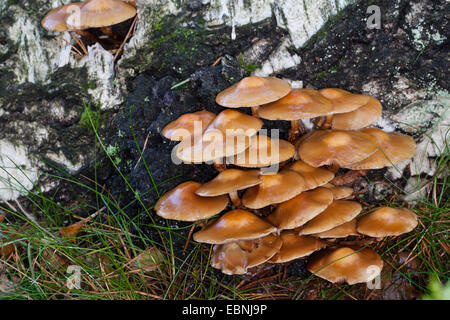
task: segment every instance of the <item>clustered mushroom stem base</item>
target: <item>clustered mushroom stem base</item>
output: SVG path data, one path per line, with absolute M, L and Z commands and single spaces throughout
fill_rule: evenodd
M 291 128 L 289 131 L 289 135 L 288 139 L 290 143 L 291 142 L 295 141 L 298 136 L 300 131 L 300 127 L 299 120 L 292 120 L 291 123 Z
M 358 178 L 366 175 L 369 171 L 370 170 L 352 170 L 342 175 L 335 177 L 330 183 L 334 185 L 343 185 L 348 184 L 353 182 Z
M 253 106 L 255 107 L 251 107 L 252 111 L 252 115 L 259 118 L 258 113 L 258 106 Z
M 215 167 L 217 171 L 222 172 L 226 170 L 227 168 L 226 163 L 224 163 L 223 159 L 219 158 L 219 159 L 214 160 L 214 167 Z
M 229 192 L 229 196 L 235 208 L 240 208 L 242 203 L 238 195 L 237 191 L 234 191 L 230 193 Z
M 333 118 L 333 115 L 327 115 L 325 118 L 325 120 L 323 124 L 321 125 L 321 129 L 330 129 L 331 127 L 332 122 Z

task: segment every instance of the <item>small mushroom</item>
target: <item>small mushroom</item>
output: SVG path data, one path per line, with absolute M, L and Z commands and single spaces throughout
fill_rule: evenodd
M 316 237 L 321 238 L 345 238 L 351 236 L 357 236 L 359 235 L 356 229 L 356 219 L 354 219 L 350 221 L 336 227 L 330 230 L 315 234 L 310 235 Z
M 242 198 L 242 203 L 248 208 L 255 209 L 259 209 L 267 206 L 273 204 L 284 202 L 296 196 L 305 190 L 305 185 L 304 178 L 299 174 L 292 170 L 283 169 L 278 174 L 264 175 L 260 176 L 262 183 L 248 189 L 244 194 Z
M 304 192 L 289 200 L 278 205 L 275 211 L 266 218 L 270 223 L 278 227 L 279 230 L 292 229 L 300 227 L 324 211 L 333 201 L 333 193 L 327 189 L 320 187 L 316 189 Z
M 367 158 L 377 151 L 377 143 L 374 137 L 366 133 L 354 131 L 320 130 L 313 133 L 300 143 L 297 151 L 299 158 L 308 164 L 314 167 L 319 167 L 325 165 L 331 165 L 335 164 L 341 167 L 345 167 L 363 160 Z
M 295 147 L 287 141 L 281 139 L 277 140 L 273 139 L 264 135 L 256 135 L 251 138 L 250 145 L 245 151 L 227 159 L 227 163 L 242 167 L 251 168 L 258 168 L 271 166 L 288 160 L 294 156 L 295 152 Z
M 291 91 L 291 87 L 289 83 L 283 80 L 271 77 L 263 77 L 251 76 L 243 79 L 239 82 L 218 94 L 216 101 L 219 105 L 230 108 L 251 107 L 254 115 L 257 115 L 257 107 L 263 104 L 266 104 L 280 99 L 285 96 Z
M 381 116 L 382 110 L 382 106 L 379 100 L 375 99 L 377 98 L 370 97 L 369 102 L 357 109 L 351 112 L 338 114 L 333 115 L 331 124 L 331 128 L 337 130 L 356 130 L 367 127 L 377 120 Z
M 308 256 L 314 252 L 323 248 L 327 245 L 325 242 L 316 238 L 308 236 L 299 236 L 298 233 L 292 230 L 286 230 L 281 233 L 280 237 L 282 241 L 282 246 L 278 253 L 272 257 L 269 261 L 273 263 L 283 263 Z
M 276 231 L 276 228 L 261 218 L 247 211 L 238 209 L 227 212 L 222 216 L 212 221 L 201 230 L 197 232 L 193 235 L 194 240 L 201 243 L 218 244 L 222 244 L 240 240 L 251 240 L 266 236 Z
M 352 188 L 343 186 L 336 186 L 330 183 L 327 183 L 322 186 L 328 189 L 333 193 L 334 199 L 335 200 L 339 200 L 344 199 L 349 197 L 353 194 L 354 190 Z
M 89 0 L 81 6 L 80 15 L 73 15 L 68 18 L 66 22 L 69 27 L 73 29 L 80 29 L 78 30 L 93 28 L 99 28 L 109 26 L 120 23 L 134 17 L 136 14 L 136 8 L 126 2 L 119 0 Z
M 330 230 L 349 221 L 353 219 L 361 212 L 362 208 L 360 204 L 354 201 L 335 200 L 331 204 L 327 209 L 301 227 L 299 231 L 299 235 L 309 235 L 318 233 Z
M 219 213 L 225 209 L 229 202 L 228 197 L 225 195 L 214 197 L 200 197 L 194 192 L 202 185 L 197 182 L 189 181 L 181 184 L 161 197 L 155 206 L 155 210 L 158 215 L 163 218 L 168 219 L 184 221 L 197 221 L 202 219 L 206 219 Z
M 203 197 L 212 197 L 225 194 L 229 194 L 230 197 L 233 203 L 236 207 L 240 206 L 241 201 L 239 199 L 237 191 L 251 187 L 262 183 L 262 180 L 259 178 L 260 172 L 259 170 L 247 170 L 247 171 L 236 169 L 227 169 L 219 174 L 216 178 L 204 184 L 199 188 L 197 189 L 196 194 Z
M 379 169 L 388 166 L 392 166 L 404 160 L 411 158 L 415 152 L 416 144 L 412 138 L 406 135 L 394 132 L 388 133 L 376 128 L 361 129 L 361 133 L 372 135 L 376 140 L 379 147 L 376 152 L 367 158 L 355 163 L 347 165 L 346 168 L 354 170 L 360 170 Z
M 332 248 L 323 250 L 313 254 L 308 260 L 307 269 L 317 276 L 333 283 L 337 283 L 346 282 L 351 285 L 358 283 L 366 283 L 373 280 L 381 273 L 383 266 L 383 261 L 379 255 L 369 248 L 360 249 L 347 247 L 341 248 Z
M 332 105 L 331 101 L 327 99 L 316 90 L 308 89 L 293 89 L 290 93 L 281 99 L 271 103 L 263 105 L 258 108 L 258 114 L 261 118 L 271 120 L 284 120 L 291 121 L 291 129 L 289 135 L 289 141 L 293 141 L 300 131 L 300 127 L 301 119 L 309 119 L 329 114 L 332 110 Z
M 235 155 L 244 152 L 250 145 L 250 138 L 255 135 L 263 126 L 263 122 L 259 119 L 234 110 L 224 110 L 216 116 L 216 117 L 205 130 L 201 138 L 185 139 L 177 146 L 176 154 L 179 159 L 189 163 L 198 163 L 202 162 L 213 161 L 222 163 L 223 158 Z
M 362 234 L 378 238 L 390 236 L 397 236 L 411 231 L 417 226 L 418 222 L 417 215 L 408 209 L 402 208 L 381 207 L 370 213 L 360 218 L 357 223 L 357 231 Z
M 319 168 L 313 167 L 300 160 L 299 160 L 287 167 L 287 168 L 301 174 L 305 180 L 306 186 L 306 190 L 314 189 L 327 183 L 334 178 L 334 173 L 324 168 Z
M 197 127 L 200 132 L 196 133 L 201 135 L 205 131 L 209 124 L 213 121 L 216 116 L 214 113 L 204 110 L 193 113 L 188 113 L 181 116 L 177 119 L 166 126 L 162 131 L 162 135 L 166 138 L 173 141 L 180 141 L 186 138 L 186 134 L 192 137 L 196 134 L 195 130 Z
M 251 268 L 263 264 L 275 255 L 280 250 L 282 243 L 281 239 L 277 235 L 271 234 L 267 236 L 253 240 L 246 240 L 217 245 L 215 245 L 213 249 L 214 251 L 211 258 L 211 265 L 215 268 L 222 270 L 222 272 L 229 275 L 238 274 L 245 274 L 248 268 Z

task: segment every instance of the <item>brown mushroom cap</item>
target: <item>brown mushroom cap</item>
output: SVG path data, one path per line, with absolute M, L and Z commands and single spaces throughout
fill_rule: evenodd
M 250 137 L 254 136 L 263 127 L 263 122 L 259 119 L 234 110 L 225 110 L 220 113 L 210 124 L 204 132 L 201 138 L 185 139 L 177 146 L 176 154 L 178 158 L 186 162 L 205 162 L 221 158 L 232 156 L 236 154 L 244 152 L 250 145 L 251 141 Z
M 357 109 L 351 112 L 338 114 L 335 114 L 332 119 L 331 128 L 337 130 L 355 130 L 367 127 L 377 120 L 381 116 L 382 110 L 382 106 L 379 100 L 375 99 L 377 98 L 370 97 L 369 102 Z
M 168 219 L 184 221 L 195 221 L 208 218 L 217 214 L 224 210 L 227 206 L 229 201 L 226 195 L 204 198 L 195 194 L 195 192 L 201 185 L 200 183 L 189 181 L 181 184 L 161 197 L 155 206 L 155 210 L 158 215 L 163 218 Z
M 334 200 L 338 200 L 350 197 L 353 193 L 354 192 L 353 188 L 342 186 L 336 186 L 330 183 L 327 183 L 322 186 L 328 189 L 333 193 L 334 199 Z
M 202 134 L 209 124 L 213 121 L 216 116 L 214 113 L 204 110 L 198 112 L 192 113 L 188 113 L 181 116 L 176 120 L 170 123 L 162 130 L 162 134 L 164 137 L 173 141 L 180 141 L 184 138 L 187 133 L 192 137 L 194 136 L 195 132 L 195 128 L 196 124 L 200 132 L 197 134 Z
M 300 228 L 299 233 L 301 235 L 307 235 L 314 234 L 330 230 L 351 220 L 355 218 L 359 214 L 362 209 L 361 205 L 358 203 L 353 201 L 335 200 L 329 207 L 317 216 L 308 222 L 302 227 Z
M 262 77 L 252 76 L 243 79 L 239 82 L 218 94 L 216 101 L 219 105 L 230 108 L 249 107 L 253 107 L 272 102 L 280 99 L 286 95 L 291 91 L 291 87 L 289 83 L 283 80 L 271 77 Z
M 334 173 L 324 168 L 316 168 L 311 166 L 300 160 L 298 160 L 289 166 L 288 169 L 295 171 L 299 173 L 304 177 L 306 185 L 306 190 L 314 189 L 327 183 L 334 178 Z
M 319 187 L 319 188 L 309 191 L 304 192 L 297 196 L 287 201 L 280 204 L 273 213 L 268 216 L 267 219 L 270 223 L 278 227 L 279 230 L 292 229 L 302 226 L 325 210 L 333 201 L 333 193 L 327 189 Z
M 327 88 L 319 90 L 320 94 L 321 94 L 332 102 L 332 106 L 333 110 L 330 114 L 336 114 L 350 112 L 355 110 L 368 103 L 370 98 L 370 96 L 359 94 L 354 94 L 345 90 L 334 88 Z
M 222 172 L 211 181 L 204 184 L 198 189 L 197 188 L 196 194 L 204 197 L 208 197 L 231 193 L 231 192 L 240 190 L 248 188 L 262 183 L 262 180 L 259 178 L 260 172 L 259 170 L 246 170 L 232 169 L 228 169 Z
M 397 236 L 411 231 L 416 227 L 418 223 L 416 214 L 409 210 L 404 208 L 398 208 L 382 207 L 360 218 L 357 223 L 357 230 L 359 233 L 373 237 Z
M 323 232 L 310 235 L 312 236 L 320 238 L 345 238 L 349 236 L 355 236 L 359 235 L 356 229 L 356 219 L 354 219 L 334 228 L 330 230 Z
M 298 149 L 298 156 L 306 163 L 314 167 L 336 164 L 343 167 L 362 161 L 377 151 L 377 143 L 375 138 L 367 133 L 352 131 L 321 130 L 316 131 L 300 143 Z
M 226 162 L 237 166 L 249 168 L 257 168 L 270 166 L 287 160 L 293 157 L 295 153 L 295 147 L 287 141 L 280 139 L 279 141 L 263 135 L 252 136 L 249 148 L 233 157 L 228 158 Z
M 388 133 L 376 128 L 361 129 L 362 133 L 371 135 L 378 141 L 379 148 L 376 152 L 367 158 L 355 163 L 348 165 L 347 168 L 355 170 L 360 170 L 377 169 L 394 165 L 413 156 L 415 152 L 416 145 L 413 139 L 409 136 L 394 132 Z
M 325 115 L 332 111 L 332 102 L 323 96 L 316 90 L 306 89 L 293 89 L 288 95 L 277 101 L 263 105 L 258 108 L 258 115 L 262 118 L 270 120 L 291 120 L 307 119 Z
M 78 2 L 76 3 L 70 3 L 54 9 L 47 13 L 45 17 L 42 19 L 41 24 L 43 28 L 49 31 L 60 32 L 68 31 L 69 29 L 66 23 L 66 20 L 69 15 L 77 12 L 85 2 Z
M 226 213 L 219 218 L 213 221 L 201 230 L 197 232 L 193 235 L 194 240 L 198 242 L 214 244 L 220 244 L 227 243 L 239 240 L 250 240 L 262 237 L 276 231 L 276 228 L 264 220 L 249 212 L 244 210 L 233 210 Z
M 216 245 L 213 248 L 213 253 L 211 257 L 211 267 L 221 270 L 224 274 L 231 275 L 237 275 L 245 274 L 247 271 L 248 260 L 247 259 L 246 252 L 239 246 L 238 242 L 230 242 L 232 243 Z
M 222 272 L 229 275 L 238 274 L 245 274 L 248 268 L 251 268 L 259 265 L 267 261 L 275 255 L 280 250 L 282 243 L 281 238 L 271 233 L 270 235 L 260 238 L 252 240 L 245 240 L 216 245 L 214 247 L 214 251 L 211 258 L 211 265 L 215 268 L 222 270 Z
M 314 274 L 333 283 L 346 282 L 351 285 L 354 284 L 368 282 L 379 276 L 383 267 L 383 259 L 370 248 L 359 249 L 347 247 L 322 250 L 312 255 L 308 260 L 307 269 Z
M 258 185 L 248 189 L 243 196 L 242 202 L 247 208 L 258 209 L 265 207 L 269 205 L 286 201 L 296 196 L 305 190 L 305 185 L 304 178 L 299 174 L 291 170 L 287 170 L 285 169 L 276 174 L 259 176 L 263 182 Z
M 76 29 L 98 28 L 112 25 L 120 23 L 129 19 L 136 15 L 136 8 L 133 6 L 121 0 L 89 0 L 82 5 L 80 13 L 80 17 L 75 16 L 67 18 L 66 22 L 69 27 Z
M 308 236 L 299 236 L 298 233 L 292 230 L 285 230 L 280 235 L 282 241 L 282 245 L 280 251 L 274 256 L 270 260 L 270 262 L 275 263 L 283 263 L 300 258 L 305 257 L 309 255 L 318 250 L 322 249 L 326 244 L 325 242 L 316 238 Z

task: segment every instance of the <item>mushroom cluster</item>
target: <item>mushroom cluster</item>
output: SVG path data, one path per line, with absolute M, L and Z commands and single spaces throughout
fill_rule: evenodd
M 127 41 L 129 34 L 123 40 L 119 34 L 114 32 L 111 26 L 124 22 L 136 16 L 136 5 L 134 0 L 129 1 L 123 0 L 87 0 L 87 1 L 71 3 L 58 7 L 48 12 L 41 22 L 42 27 L 48 31 L 59 32 L 64 32 L 69 31 L 79 48 L 72 46 L 74 52 L 77 56 L 81 57 L 87 54 L 87 49 L 80 37 L 73 36 L 73 32 L 91 42 L 100 42 L 103 46 L 115 48 L 109 51 L 113 53 L 118 53 L 123 46 L 123 43 Z M 88 29 L 99 28 L 104 36 L 98 37 Z M 136 20 L 131 26 L 134 27 Z
M 367 128 L 381 115 L 381 103 L 375 98 L 338 89 L 292 89 L 288 83 L 280 79 L 253 76 L 244 79 L 219 94 L 216 100 L 218 104 L 229 108 L 216 115 L 208 111 L 185 114 L 162 129 L 163 136 L 179 143 L 176 147 L 176 156 L 186 163 L 213 162 L 220 172 L 213 180 L 203 183 L 191 181 L 183 183 L 164 195 L 155 206 L 156 213 L 163 218 L 184 221 L 201 221 L 202 228 L 192 236 L 195 241 L 213 245 L 212 266 L 229 275 L 246 273 L 248 269 L 266 263 L 284 263 L 297 259 L 308 257 L 307 269 L 318 276 L 332 282 L 345 281 L 350 284 L 367 282 L 379 275 L 383 265 L 381 257 L 370 248 L 336 245 L 341 239 L 353 236 L 379 238 L 400 235 L 415 229 L 418 217 L 408 209 L 383 207 L 359 217 L 363 208 L 357 201 L 351 201 L 353 188 L 332 184 L 338 169 L 362 170 L 377 169 L 393 165 L 412 156 L 416 145 L 410 137 L 397 133 L 388 133 L 375 128 Z M 290 141 L 269 137 L 259 133 L 264 124 L 261 119 L 292 121 Z M 301 119 L 313 119 L 317 128 L 307 133 L 301 129 Z M 279 170 L 266 175 L 261 169 L 278 164 Z M 253 116 L 235 110 L 239 107 L 252 107 Z M 229 208 L 229 197 L 233 206 L 221 216 L 209 219 Z M 297 137 L 300 130 L 304 135 Z

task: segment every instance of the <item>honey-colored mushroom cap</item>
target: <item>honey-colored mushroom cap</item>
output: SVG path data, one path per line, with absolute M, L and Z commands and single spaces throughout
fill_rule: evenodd
M 275 263 L 283 263 L 300 258 L 306 257 L 314 252 L 323 248 L 326 244 L 325 242 L 316 238 L 308 236 L 299 236 L 298 233 L 292 230 L 285 230 L 280 235 L 282 241 L 282 245 L 280 250 L 275 256 L 270 259 L 270 262 Z
M 70 28 L 66 25 L 66 20 L 69 16 L 73 14 L 77 14 L 80 10 L 81 6 L 84 5 L 84 2 L 78 2 L 76 3 L 70 3 L 54 9 L 47 13 L 43 19 L 42 18 L 41 24 L 43 28 L 49 31 L 60 32 L 68 31 Z
M 280 99 L 286 95 L 291 91 L 291 87 L 289 83 L 283 80 L 277 78 L 252 76 L 243 79 L 239 82 L 218 94 L 215 101 L 220 105 L 230 108 L 249 107 L 253 107 L 272 102 Z
M 379 148 L 376 152 L 367 158 L 355 163 L 351 164 L 345 167 L 354 170 L 360 170 L 377 169 L 394 165 L 413 156 L 415 152 L 416 145 L 413 139 L 409 136 L 395 132 L 388 133 L 376 128 L 361 129 L 362 133 L 371 135 L 377 140 Z
M 370 97 L 369 102 L 357 109 L 351 112 L 346 113 L 336 114 L 332 117 L 331 128 L 337 130 L 355 130 L 367 127 L 373 123 L 381 116 L 382 110 L 382 106 L 379 100 L 375 99 L 377 98 Z
M 276 231 L 276 228 L 261 218 L 245 210 L 233 210 L 226 213 L 213 221 L 201 230 L 197 232 L 193 235 L 194 240 L 198 242 L 214 244 L 221 244 L 241 240 L 250 240 L 262 237 Z
M 308 260 L 307 269 L 315 275 L 334 283 L 346 282 L 351 285 L 358 283 L 365 283 L 371 281 L 380 275 L 383 265 L 383 261 L 379 255 L 369 248 L 360 249 L 347 247 L 339 248 L 326 249 L 313 254 Z
M 178 158 L 186 162 L 205 162 L 217 159 L 232 156 L 244 152 L 250 146 L 251 140 L 250 138 L 255 135 L 263 126 L 263 122 L 259 119 L 234 110 L 224 110 L 213 120 L 203 133 L 202 138 L 184 139 L 177 147 L 176 154 Z
M 243 196 L 242 202 L 247 208 L 258 209 L 265 207 L 269 205 L 283 202 L 291 199 L 305 190 L 305 185 L 304 178 L 299 174 L 291 170 L 281 170 L 279 173 L 270 175 L 264 175 L 260 176 L 263 182 L 258 185 L 248 189 Z
M 186 135 L 193 137 L 197 127 L 197 134 L 201 135 L 205 131 L 209 124 L 213 121 L 216 116 L 214 113 L 204 110 L 193 113 L 188 113 L 181 116 L 177 119 L 166 126 L 162 131 L 162 135 L 168 139 L 175 141 L 180 141 L 187 137 Z
M 333 194 L 334 200 L 338 200 L 343 199 L 350 197 L 353 193 L 354 191 L 352 188 L 343 186 L 336 186 L 330 183 L 327 183 L 322 186 L 330 190 Z
M 251 240 L 250 247 L 247 254 L 248 264 L 248 268 L 251 268 L 260 265 L 265 262 L 272 258 L 280 249 L 282 245 L 282 241 L 280 237 L 274 234 L 267 235 L 267 236 L 253 240 Z
M 307 235 L 314 234 L 330 230 L 351 220 L 355 218 L 359 214 L 362 209 L 361 205 L 358 203 L 353 201 L 335 200 L 329 207 L 317 216 L 308 222 L 299 230 L 299 234 L 303 235 Z
M 361 107 L 369 102 L 370 96 L 359 94 L 354 94 L 345 90 L 334 88 L 328 88 L 319 90 L 320 94 L 321 94 L 332 102 L 332 112 L 329 114 L 336 114 L 350 112 L 355 110 Z
M 316 131 L 300 143 L 297 151 L 299 158 L 308 164 L 314 167 L 336 164 L 343 167 L 362 161 L 377 151 L 377 143 L 374 137 L 366 133 L 353 131 L 319 130 L 321 131 Z
M 270 166 L 288 160 L 294 156 L 295 152 L 295 147 L 287 141 L 281 139 L 277 140 L 263 135 L 252 136 L 249 148 L 245 150 L 245 151 L 227 159 L 227 162 L 237 166 L 249 168 L 258 168 Z
M 307 119 L 316 117 L 326 115 L 332 111 L 332 102 L 323 96 L 316 90 L 308 89 L 293 89 L 290 93 L 281 99 L 271 103 L 263 105 L 258 108 L 258 115 L 262 118 L 270 120 L 292 120 Z
M 195 194 L 196 190 L 201 186 L 201 184 L 193 181 L 189 181 L 181 184 L 161 197 L 155 206 L 155 210 L 158 215 L 163 218 L 168 219 L 184 221 L 195 221 L 208 218 L 217 214 L 224 210 L 227 206 L 229 201 L 227 196 L 225 195 L 214 197 L 201 197 Z
M 89 0 L 81 6 L 80 16 L 74 15 L 68 18 L 66 22 L 69 27 L 76 29 L 100 28 L 101 27 L 109 26 L 120 23 L 129 19 L 136 15 L 136 8 L 133 6 L 121 0 Z
M 416 227 L 418 223 L 416 214 L 409 210 L 404 208 L 398 208 L 382 207 L 360 218 L 357 223 L 357 230 L 359 233 L 373 237 L 397 236 L 411 231 Z
M 279 230 L 292 229 L 302 226 L 325 210 L 333 201 L 333 193 L 327 189 L 320 187 L 316 189 L 304 192 L 289 200 L 278 205 L 275 211 L 266 218 L 272 224 L 278 227 Z
M 219 174 L 216 178 L 204 184 L 198 189 L 197 188 L 196 194 L 204 197 L 208 197 L 220 195 L 248 188 L 262 183 L 262 180 L 259 178 L 260 172 L 259 170 L 251 170 L 227 169 Z
M 289 166 L 288 169 L 295 171 L 301 174 L 305 180 L 306 186 L 306 190 L 314 189 L 327 183 L 334 178 L 334 173 L 324 168 L 319 168 L 313 167 L 300 160 L 298 160 Z
M 345 238 L 351 236 L 355 236 L 359 235 L 356 229 L 356 223 L 357 221 L 358 220 L 354 219 L 350 221 L 336 227 L 330 230 L 315 234 L 310 235 L 312 236 L 320 238 Z

